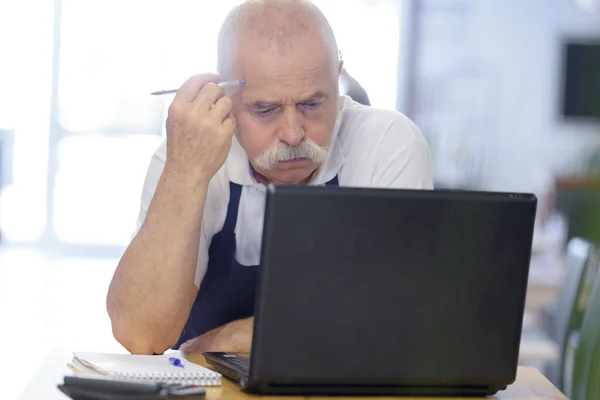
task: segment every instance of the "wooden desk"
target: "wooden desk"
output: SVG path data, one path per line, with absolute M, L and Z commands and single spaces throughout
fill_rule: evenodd
M 66 349 L 56 349 L 47 359 L 19 398 L 19 400 L 68 400 L 55 386 L 61 382 L 64 375 L 70 373 L 65 364 L 72 359 L 72 353 Z M 494 398 L 508 400 L 563 400 L 567 398 L 547 380 L 543 375 L 533 368 L 519 367 L 517 381 L 506 390 L 499 393 Z M 260 396 L 253 396 L 242 393 L 233 383 L 224 378 L 223 386 L 216 388 L 208 388 L 206 400 L 241 400 L 260 399 Z M 264 400 L 292 400 L 305 399 L 305 397 L 288 397 L 265 397 Z M 202 356 L 195 354 L 188 357 L 192 361 L 207 366 Z M 362 397 L 358 400 L 384 400 L 389 398 L 380 397 L 374 398 Z M 339 397 L 335 400 L 343 400 L 347 398 Z M 436 400 L 434 397 L 427 400 Z M 313 397 L 317 400 L 322 398 Z M 411 398 L 400 398 L 409 400 Z

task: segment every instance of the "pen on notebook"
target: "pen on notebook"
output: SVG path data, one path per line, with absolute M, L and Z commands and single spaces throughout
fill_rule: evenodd
M 179 358 L 174 357 L 170 357 L 169 359 L 169 363 L 173 366 L 181 368 L 184 368 L 184 365 Z
M 246 80 L 244 79 L 240 79 L 242 80 L 224 81 L 219 83 L 216 85 L 226 88 L 240 86 L 242 86 L 246 84 Z M 171 94 L 175 93 L 180 89 L 171 89 L 169 90 L 164 90 L 153 92 L 152 91 L 151 95 L 160 95 Z

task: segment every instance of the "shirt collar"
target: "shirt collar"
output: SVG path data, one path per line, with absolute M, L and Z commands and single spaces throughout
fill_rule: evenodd
M 309 185 L 322 185 L 333 179 L 339 172 L 344 163 L 345 159 L 338 137 L 343 117 L 344 98 L 340 95 L 338 116 L 333 129 L 329 154 L 327 160 L 319 167 Z M 224 166 L 227 177 L 232 182 L 244 186 L 250 186 L 259 185 L 254 178 L 247 155 L 245 151 L 235 136 L 232 141 L 232 145 L 227 159 Z

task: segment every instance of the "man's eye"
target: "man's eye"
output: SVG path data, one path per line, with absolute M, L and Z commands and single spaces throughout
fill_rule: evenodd
M 257 115 L 262 116 L 268 116 L 275 112 L 276 110 L 276 108 L 270 108 L 268 109 L 260 109 L 255 111 Z
M 303 107 L 310 109 L 316 109 L 320 107 L 322 103 L 318 102 L 311 102 L 309 103 L 305 103 L 304 102 Z

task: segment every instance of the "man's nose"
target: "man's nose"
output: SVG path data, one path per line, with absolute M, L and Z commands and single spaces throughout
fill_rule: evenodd
M 302 124 L 302 116 L 298 115 L 297 107 L 286 107 L 282 116 L 282 125 L 279 132 L 279 139 L 291 146 L 296 146 L 303 140 L 305 133 Z

